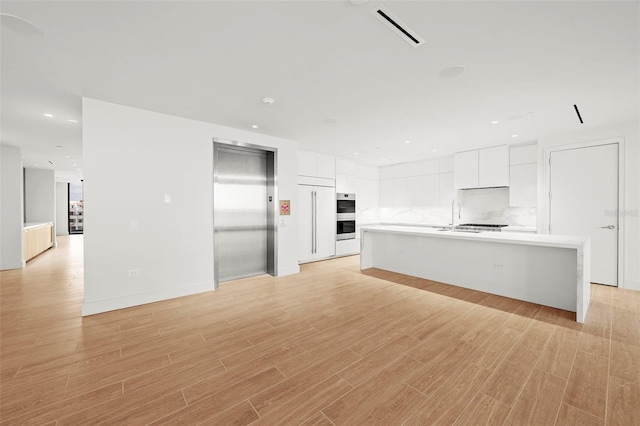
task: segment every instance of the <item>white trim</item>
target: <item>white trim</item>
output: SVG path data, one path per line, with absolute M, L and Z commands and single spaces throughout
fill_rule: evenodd
M 296 274 L 300 272 L 300 268 L 298 264 L 294 267 L 283 268 L 279 268 L 277 277 L 282 277 L 284 276 Z
M 542 227 L 538 229 L 540 233 L 549 234 L 550 210 L 549 195 L 550 189 L 550 158 L 552 152 L 584 148 L 614 144 L 618 144 L 618 212 L 625 212 L 625 141 L 623 137 L 611 138 L 545 147 L 543 160 L 544 172 L 543 220 Z M 628 288 L 624 278 L 624 265 L 625 253 L 624 249 L 625 221 L 625 215 L 618 214 L 618 269 L 617 284 L 618 288 Z
M 164 289 L 164 290 L 128 295 L 115 298 L 90 302 L 84 301 L 82 305 L 82 316 L 86 316 L 126 308 L 156 302 L 182 297 L 214 290 L 213 281 L 205 281 L 207 282 L 198 283 L 178 288 Z
M 624 288 L 632 290 L 635 290 L 640 291 L 640 280 L 627 280 L 626 279 Z

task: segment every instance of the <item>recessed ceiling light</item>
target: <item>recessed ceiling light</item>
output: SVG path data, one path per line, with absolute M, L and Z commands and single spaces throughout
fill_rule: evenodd
M 517 134 L 513 134 L 512 137 L 515 138 L 519 136 Z
M 53 115 L 49 113 L 45 113 L 44 116 L 49 118 L 53 118 Z
M 78 123 L 78 120 L 70 119 L 68 119 L 68 121 L 74 123 Z
M 39 166 L 39 164 L 37 163 L 32 164 L 35 166 Z
M 437 152 L 437 149 L 432 149 L 432 152 Z
M 382 158 L 382 161 L 387 161 L 387 158 Z
M 492 124 L 497 124 L 500 122 L 496 120 L 495 120 L 490 123 Z
M 255 129 L 256 129 L 260 126 L 254 124 L 255 125 L 250 126 Z
M 68 155 L 63 158 L 67 159 L 71 159 L 71 156 Z
M 407 140 L 406 139 L 405 144 L 409 144 L 410 142 L 411 141 Z
M 354 155 L 359 155 L 359 153 L 357 152 L 355 152 Z
M 262 99 L 262 102 L 267 105 L 271 105 L 271 104 L 275 103 L 275 99 L 268 97 L 266 97 Z
M 78 165 L 75 163 L 74 162 L 73 167 L 76 167 Z

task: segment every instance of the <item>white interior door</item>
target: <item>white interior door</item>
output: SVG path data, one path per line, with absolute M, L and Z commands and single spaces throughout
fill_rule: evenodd
M 550 233 L 561 235 L 582 235 L 591 237 L 591 282 L 617 286 L 618 242 L 618 144 L 609 144 L 550 152 Z

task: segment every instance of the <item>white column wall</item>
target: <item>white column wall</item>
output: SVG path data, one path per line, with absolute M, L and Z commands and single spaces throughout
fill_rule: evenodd
M 292 200 L 291 215 L 279 217 L 277 253 L 278 272 L 280 276 L 299 272 L 296 249 L 297 142 L 231 128 L 85 98 L 83 102 L 83 156 L 85 195 L 85 297 L 82 315 L 91 314 L 206 291 L 213 290 L 213 137 L 228 139 L 277 148 L 278 198 Z M 171 195 L 171 204 L 164 203 L 165 195 Z M 130 270 L 139 270 L 139 275 L 130 276 Z M 138 229 L 130 229 L 133 220 Z
M 22 268 L 24 264 L 23 253 L 23 167 L 20 148 L 1 144 L 0 149 L 0 270 Z
M 56 222 L 55 220 L 56 235 L 69 235 L 68 218 L 68 211 L 69 207 L 68 198 L 68 182 L 57 182 L 56 185 Z

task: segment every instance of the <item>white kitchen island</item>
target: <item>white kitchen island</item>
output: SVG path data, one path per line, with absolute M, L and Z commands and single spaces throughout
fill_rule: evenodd
M 369 226 L 361 228 L 361 269 L 377 268 L 543 305 L 574 312 L 578 323 L 584 322 L 590 299 L 590 240 L 586 237 L 490 232 L 475 233 L 442 231 L 435 228 L 408 226 Z

